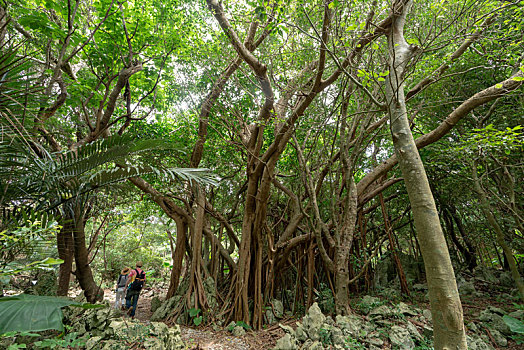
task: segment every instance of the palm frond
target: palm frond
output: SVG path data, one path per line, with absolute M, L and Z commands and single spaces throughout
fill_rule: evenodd
M 81 147 L 75 151 L 69 151 L 60 155 L 53 170 L 56 174 L 65 178 L 79 176 L 104 164 L 117 161 L 135 154 L 145 151 L 164 149 L 168 149 L 177 150 L 177 145 L 163 139 L 132 139 L 132 137 L 115 135 L 105 139 L 96 141 Z
M 23 124 L 20 120 L 25 118 L 29 114 L 35 113 L 45 100 L 45 96 L 41 93 L 42 87 L 35 83 L 38 79 L 36 70 L 33 67 L 33 63 L 29 60 L 28 56 L 19 54 L 19 49 L 23 43 L 8 48 L 10 41 L 4 43 L 0 50 L 0 111 L 11 118 L 0 121 L 0 126 L 8 122 L 12 127 L 15 119 L 18 126 Z

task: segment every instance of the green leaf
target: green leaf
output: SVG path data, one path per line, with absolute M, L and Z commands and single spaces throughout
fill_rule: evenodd
M 198 308 L 192 308 L 188 310 L 190 317 L 194 317 L 198 315 L 199 314 L 201 310 Z
M 63 316 L 61 308 L 67 306 L 77 306 L 85 308 L 94 307 L 105 307 L 105 305 L 82 304 L 68 299 L 48 296 L 39 296 L 22 294 L 17 296 L 0 298 L 0 334 L 12 331 L 42 331 L 52 329 L 63 331 L 64 329 L 62 321 Z
M 508 326 L 512 332 L 522 334 L 524 334 L 524 323 L 521 321 L 515 318 L 506 315 L 502 317 L 504 321 Z
M 495 88 L 499 89 L 503 87 L 503 84 L 499 83 L 495 85 Z
M 201 324 L 202 320 L 202 316 L 198 316 L 200 317 L 195 317 L 193 320 L 193 322 L 195 326 L 199 326 Z

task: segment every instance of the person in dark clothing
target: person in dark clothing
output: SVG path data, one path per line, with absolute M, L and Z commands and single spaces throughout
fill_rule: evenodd
M 134 318 L 140 293 L 143 288 L 145 284 L 146 278 L 145 273 L 142 269 L 142 261 L 137 261 L 135 269 L 130 271 L 127 279 L 126 286 L 127 293 L 126 296 L 126 304 L 127 314 L 133 318 Z

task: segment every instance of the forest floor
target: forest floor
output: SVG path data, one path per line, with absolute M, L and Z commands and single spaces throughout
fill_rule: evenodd
M 225 329 L 215 330 L 211 327 L 205 327 L 193 328 L 180 325 L 182 339 L 187 346 L 187 349 L 202 350 L 237 350 L 260 349 L 272 349 L 275 345 L 277 340 L 285 334 L 278 323 L 258 331 L 250 331 L 241 337 L 235 337 Z M 508 303 L 500 299 L 489 293 L 485 293 L 483 298 L 468 298 L 463 304 L 465 324 L 478 318 L 480 312 L 490 306 L 508 309 Z M 149 323 L 152 315 L 151 308 L 151 301 L 154 296 L 158 296 L 163 291 L 152 289 L 146 289 L 140 296 L 137 309 L 136 318 L 144 323 Z M 108 301 L 113 306 L 115 297 L 114 291 L 106 289 L 104 299 Z M 515 350 L 522 349 L 522 345 L 518 345 L 514 342 L 510 341 L 507 347 L 501 348 L 494 346 L 495 349 Z M 280 324 L 296 327 L 297 318 L 289 318 L 280 320 Z M 417 300 L 413 302 L 405 301 L 408 304 L 415 304 L 419 308 L 429 308 L 429 303 L 426 301 Z M 390 345 L 386 343 L 382 349 L 391 349 Z M 357 302 L 358 298 L 352 301 Z
M 285 334 L 276 329 L 275 339 L 271 339 L 272 341 L 268 342 L 267 336 L 253 332 L 247 334 L 243 338 L 236 337 L 226 330 L 218 331 L 214 331 L 211 327 L 203 328 L 192 328 L 182 325 L 180 325 L 182 339 L 189 349 L 216 350 L 237 350 L 260 349 L 267 349 L 269 343 L 273 347 L 278 338 Z M 149 289 L 145 289 L 141 294 L 139 299 L 135 318 L 144 323 L 149 323 L 152 315 L 151 306 L 152 297 L 159 294 L 159 290 Z M 111 305 L 114 305 L 115 295 L 114 291 L 109 289 L 104 289 L 104 299 L 108 301 Z M 262 330 L 262 333 L 269 333 Z M 266 341 L 261 340 L 266 339 Z

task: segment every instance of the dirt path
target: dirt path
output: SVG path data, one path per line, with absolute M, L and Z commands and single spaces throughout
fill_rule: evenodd
M 188 349 L 215 350 L 237 350 L 260 349 L 268 349 L 275 345 L 273 343 L 263 347 L 258 342 L 254 344 L 254 340 L 259 337 L 249 333 L 243 337 L 235 337 L 230 332 L 224 331 L 214 331 L 211 329 L 195 329 L 181 325 L 181 336 Z M 150 289 L 145 289 L 141 294 L 139 298 L 135 318 L 144 323 L 149 323 L 152 315 L 151 308 L 151 300 L 154 296 L 159 295 L 159 291 Z M 115 294 L 114 290 L 104 289 L 104 299 L 108 301 L 113 308 L 115 298 Z

